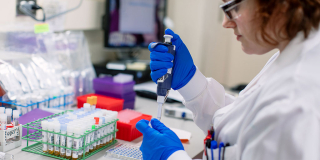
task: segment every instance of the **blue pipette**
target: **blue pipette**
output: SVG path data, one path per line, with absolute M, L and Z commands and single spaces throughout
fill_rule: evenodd
M 166 100 L 168 95 L 171 88 L 172 76 L 172 69 L 174 68 L 169 68 L 166 74 L 157 80 L 157 96 L 158 108 L 157 119 L 160 121 L 162 113 L 162 107 Z M 170 35 L 164 35 L 165 41 L 164 43 L 154 43 L 151 47 L 151 48 L 155 48 L 158 45 L 163 45 L 167 47 L 168 48 L 168 52 L 174 56 L 175 56 L 175 49 L 176 49 L 175 45 L 172 45 L 171 39 L 174 37 Z

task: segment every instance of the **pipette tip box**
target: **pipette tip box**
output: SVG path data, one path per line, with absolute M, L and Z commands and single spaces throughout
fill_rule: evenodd
M 115 111 L 119 111 L 123 109 L 124 100 L 122 99 L 121 99 L 110 97 L 105 96 L 96 94 L 88 94 L 86 95 L 85 95 L 77 97 L 78 104 L 78 108 L 82 108 L 84 103 L 86 103 L 87 99 L 87 97 L 95 96 L 97 97 L 97 101 L 96 108 L 98 108 L 110 110 Z
M 119 130 L 116 135 L 117 139 L 119 139 L 127 141 L 131 141 L 143 135 L 142 134 L 142 133 L 137 130 L 136 127 L 136 123 L 141 120 L 144 119 L 150 121 L 152 117 L 152 116 L 144 114 L 141 113 L 133 110 L 128 109 L 124 109 L 126 110 L 123 110 L 118 113 L 118 117 L 119 121 L 117 123 L 117 129 Z

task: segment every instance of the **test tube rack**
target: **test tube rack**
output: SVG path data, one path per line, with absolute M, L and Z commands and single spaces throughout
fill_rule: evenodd
M 64 108 L 69 105 L 71 105 L 73 104 L 73 100 L 71 97 L 75 94 L 71 93 L 70 94 L 66 94 L 50 98 L 46 99 L 45 100 L 36 102 L 28 103 L 24 105 L 16 101 L 4 101 L 0 96 L 0 106 L 2 107 L 11 108 L 14 110 L 19 110 L 20 114 L 21 115 L 26 114 L 24 113 L 28 112 L 29 108 L 35 109 L 36 108 L 43 108 L 41 107 L 48 108 Z
M 8 128 L 5 130 L 0 130 L 0 150 L 1 152 L 5 152 L 21 146 L 22 129 L 22 125 L 20 124 L 17 126 L 13 126 L 12 128 Z
M 68 159 L 50 154 L 46 152 L 43 152 L 42 148 L 43 144 L 46 144 L 59 147 L 62 148 L 68 149 L 72 151 L 77 151 L 84 150 L 83 154 L 84 153 L 82 158 L 78 158 L 78 160 L 83 160 L 88 158 L 108 147 L 113 145 L 114 144 L 118 142 L 115 138 L 110 142 L 108 144 L 101 147 L 88 154 L 85 154 L 85 148 L 95 143 L 108 136 L 113 135 L 113 137 L 116 137 L 116 132 L 118 131 L 116 126 L 118 119 L 115 120 L 111 122 L 105 124 L 79 137 L 70 136 L 70 135 L 53 132 L 45 130 L 42 130 L 41 123 L 41 121 L 47 120 L 61 115 L 66 114 L 73 111 L 70 110 L 63 112 L 46 117 L 26 124 L 21 127 L 27 128 L 27 135 L 22 137 L 22 139 L 27 140 L 27 146 L 21 150 L 24 151 L 29 152 L 54 158 L 64 160 L 68 160 Z M 42 132 L 52 133 L 61 135 L 62 136 L 70 137 L 74 139 L 79 139 L 83 138 L 84 140 L 82 141 L 86 142 L 86 137 L 87 135 L 96 131 L 104 127 L 108 126 L 109 125 L 115 125 L 114 130 L 110 133 L 90 143 L 84 145 L 78 149 L 69 148 L 65 146 L 56 145 L 51 143 L 43 142 L 42 139 Z M 29 133 L 29 129 L 37 130 L 37 131 L 30 134 Z M 29 145 L 29 141 L 33 142 L 37 142 L 35 144 Z

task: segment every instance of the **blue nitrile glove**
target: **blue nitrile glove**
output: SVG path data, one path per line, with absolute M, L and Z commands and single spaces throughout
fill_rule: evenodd
M 148 125 L 149 121 L 145 120 L 141 120 L 136 124 L 136 128 L 143 134 L 143 140 L 140 149 L 142 151 L 143 157 L 144 160 L 167 160 L 171 154 L 179 150 L 184 150 L 184 149 L 180 140 L 177 135 L 158 120 L 153 118 L 151 121 L 152 128 Z
M 175 90 L 177 90 L 185 86 L 191 79 L 195 73 L 196 72 L 196 68 L 193 62 L 193 60 L 186 46 L 180 38 L 179 35 L 175 34 L 171 29 L 166 29 L 165 34 L 171 35 L 173 36 L 172 40 L 172 44 L 176 46 L 176 52 L 175 57 L 169 53 L 167 47 L 163 46 L 164 45 L 159 45 L 154 48 L 150 48 L 154 42 L 149 44 L 150 55 L 151 63 L 150 61 L 151 76 L 152 80 L 157 83 L 157 80 L 161 77 L 167 73 L 167 68 L 172 68 L 173 64 L 171 62 L 174 58 L 174 67 L 173 72 L 172 85 L 171 87 Z

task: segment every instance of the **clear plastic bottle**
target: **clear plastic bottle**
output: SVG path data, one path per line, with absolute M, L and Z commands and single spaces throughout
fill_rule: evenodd
M 73 132 L 74 128 L 71 124 L 68 124 L 67 129 L 67 135 L 69 136 L 73 136 Z M 72 148 L 73 146 L 73 138 L 69 137 L 67 137 L 67 148 Z M 70 149 L 66 149 L 66 159 L 71 159 L 72 155 L 72 153 Z
M 58 134 L 54 134 L 54 144 L 56 145 L 60 145 L 60 135 Z M 60 130 L 61 126 L 59 122 L 55 122 L 54 127 L 54 132 L 59 133 L 60 133 Z M 60 154 L 60 147 L 56 146 L 54 146 L 54 155 L 59 156 Z
M 10 124 L 11 126 L 12 114 L 12 109 L 10 108 L 8 108 L 4 111 L 6 111 L 7 117 L 7 124 Z
M 80 145 L 80 138 L 79 139 L 75 139 L 79 137 L 80 137 L 81 133 L 82 129 L 81 131 L 81 128 L 77 127 L 75 128 L 73 134 L 74 132 L 74 137 L 76 137 L 73 142 L 73 149 L 78 150 Z M 78 152 L 80 151 L 73 151 L 72 154 L 72 160 L 77 160 L 78 158 Z
M 42 142 L 48 142 L 48 132 L 42 131 Z M 48 130 L 48 121 L 41 121 L 41 124 L 42 130 Z M 48 152 L 48 146 L 47 144 L 43 144 L 42 150 L 44 151 L 42 152 L 46 152 L 44 153 Z
M 65 146 L 66 146 L 66 136 L 61 135 L 60 146 L 63 146 L 60 148 L 60 157 L 64 157 L 62 158 L 66 157 L 66 150 L 65 148 L 61 148 Z M 65 124 L 61 124 L 61 134 L 67 134 L 67 125 Z
M 52 144 L 54 144 L 54 135 L 53 133 L 49 133 L 55 131 L 54 130 L 54 122 L 52 121 L 53 122 L 48 122 L 48 131 L 49 131 L 51 131 L 47 133 L 49 134 L 48 135 L 48 144 L 49 142 L 48 149 L 48 153 L 50 154 L 54 154 L 54 149 L 53 145 L 49 145 Z

